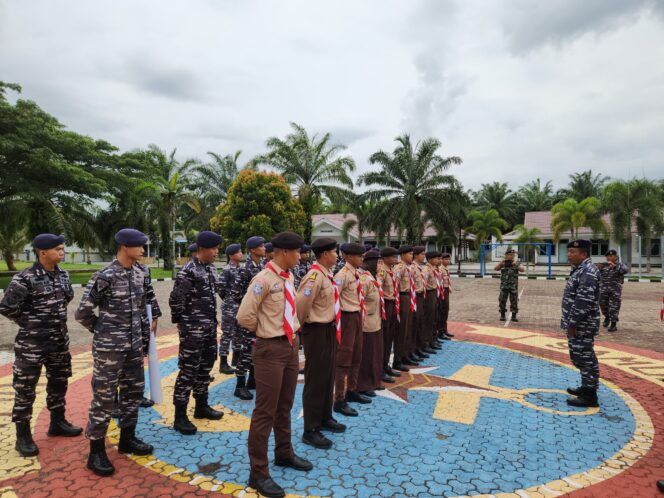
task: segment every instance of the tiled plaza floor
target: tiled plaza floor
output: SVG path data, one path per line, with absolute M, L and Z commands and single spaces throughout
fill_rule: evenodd
M 546 497 L 567 495 L 575 497 L 658 497 L 654 482 L 664 476 L 664 354 L 601 341 L 596 349 L 602 366 L 601 409 L 570 409 L 565 402 L 564 388 L 578 384 L 578 373 L 568 365 L 566 342 L 560 334 L 455 322 L 452 327 L 458 340 L 446 343 L 444 349 L 384 391 L 370 405 L 359 405 L 360 417 L 342 420 L 350 426 L 345 434 L 333 434 L 334 446 L 329 450 L 317 450 L 301 443 L 301 384 L 292 414 L 295 451 L 313 462 L 316 468 L 305 474 L 272 466 L 271 475 L 294 496 L 451 496 Z M 87 444 L 83 438 L 47 438 L 48 412 L 44 407 L 43 382 L 35 406 L 35 439 L 41 450 L 39 458 L 23 459 L 14 450 L 14 428 L 9 419 L 12 401 L 11 364 L 0 365 L 0 496 L 135 497 L 214 495 L 256 496 L 245 484 L 249 474 L 246 438 L 253 403 L 232 397 L 234 379 L 217 374 L 210 392 L 211 402 L 226 413 L 221 421 L 196 422 L 200 431 L 193 437 L 182 436 L 171 429 L 173 410 L 169 402 L 176 372 L 177 339 L 171 328 L 159 338 L 164 403 L 140 412 L 139 435 L 156 447 L 154 455 L 146 457 L 123 456 L 116 451 L 117 429 L 110 434 L 109 455 L 118 470 L 113 478 L 98 478 L 85 468 Z M 91 395 L 89 347 L 80 346 L 74 357 L 74 374 L 67 399 L 71 420 L 84 426 Z

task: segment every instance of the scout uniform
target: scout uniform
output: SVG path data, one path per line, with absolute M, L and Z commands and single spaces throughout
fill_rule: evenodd
M 414 261 L 411 267 L 415 284 L 416 300 L 417 304 L 415 313 L 413 319 L 413 331 L 411 336 L 410 349 L 409 351 L 416 361 L 420 361 L 428 356 L 423 351 L 426 333 L 424 329 L 424 316 L 426 311 L 424 306 L 425 296 L 425 279 L 423 266 L 419 262 Z M 413 252 L 414 256 L 425 252 L 425 246 L 415 246 Z
M 614 265 L 608 263 L 601 263 L 597 265 L 600 275 L 600 294 L 599 303 L 601 311 L 605 318 L 603 325 L 609 327 L 608 331 L 612 332 L 617 330 L 617 323 L 619 319 L 619 313 L 621 305 L 621 299 L 624 277 L 628 272 L 627 265 L 617 260 Z M 607 252 L 604 256 L 617 256 L 617 252 L 612 249 Z
M 412 264 L 407 264 L 402 260 L 396 266 L 394 270 L 398 289 L 400 302 L 399 325 L 394 347 L 394 369 L 401 371 L 408 371 L 407 365 L 418 365 L 410 359 L 410 353 L 409 349 L 413 327 L 413 319 L 417 304 L 416 299 L 415 283 L 413 276 Z M 399 254 L 402 255 L 413 251 L 412 246 L 404 245 L 399 248 Z
M 424 352 L 430 354 L 435 354 L 437 350 L 433 349 L 435 334 L 435 324 L 437 305 L 437 301 L 438 283 L 436 275 L 436 268 L 432 265 L 430 261 L 436 258 L 441 254 L 437 251 L 428 251 L 426 254 L 427 262 L 423 271 L 424 281 L 426 292 L 423 306 L 424 310 L 422 321 L 423 333 Z
M 453 334 L 449 333 L 447 324 L 449 315 L 450 297 L 452 291 L 450 273 L 448 267 L 442 263 L 438 266 L 440 283 L 442 288 L 442 295 L 439 295 L 439 309 L 437 325 L 437 330 L 439 334 L 439 338 L 443 340 L 450 340 Z M 442 260 L 451 259 L 451 255 L 448 253 L 443 253 L 441 256 Z
M 237 319 L 239 325 L 256 334 L 253 356 L 256 384 L 256 401 L 251 420 L 248 441 L 248 449 L 251 467 L 249 485 L 267 496 L 284 496 L 283 490 L 270 478 L 267 453 L 270 433 L 274 431 L 275 445 L 275 465 L 286 466 L 300 470 L 309 470 L 314 466 L 295 455 L 291 443 L 291 410 L 295 394 L 299 367 L 297 330 L 299 326 L 296 310 L 293 280 L 288 268 L 281 268 L 273 260 L 253 278 L 238 310 Z M 275 249 L 298 250 L 303 242 L 299 236 L 290 232 L 281 232 L 271 239 Z
M 378 266 L 377 279 L 383 290 L 386 313 L 386 319 L 382 322 L 383 332 L 383 344 L 384 348 L 383 357 L 383 366 L 385 374 L 383 378 L 383 382 L 395 382 L 390 376 L 400 376 L 399 372 L 391 368 L 389 363 L 399 325 L 397 309 L 397 304 L 399 297 L 396 288 L 398 284 L 393 269 L 385 264 L 380 260 Z M 395 255 L 399 253 L 395 248 L 387 247 L 380 250 L 381 258 Z
M 236 318 L 237 311 L 240 303 L 231 297 L 231 291 L 239 270 L 239 264 L 229 260 L 227 265 L 220 275 L 218 288 L 220 296 L 222 300 L 221 311 L 221 319 L 222 335 L 219 342 L 220 372 L 226 374 L 231 374 L 236 371 L 228 363 L 228 356 L 230 351 L 231 341 L 233 345 L 233 356 L 236 357 L 239 353 Z M 238 244 L 230 244 L 225 251 L 226 256 L 229 257 L 241 251 L 241 246 Z

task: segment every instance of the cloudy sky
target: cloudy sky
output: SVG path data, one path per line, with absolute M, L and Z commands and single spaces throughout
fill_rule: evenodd
M 368 156 L 378 149 L 392 150 L 394 137 L 407 131 L 415 140 L 434 135 L 443 142 L 442 154 L 462 156 L 464 163 L 451 169 L 469 189 L 497 179 L 517 186 L 538 176 L 562 187 L 570 173 L 589 168 L 613 177 L 643 176 L 664 178 L 664 0 L 495 0 L 253 1 L 49 1 L 0 0 L 0 79 L 23 85 L 23 97 L 33 99 L 73 130 L 110 141 L 124 150 L 155 144 L 167 150 L 177 146 L 180 158 L 203 157 L 208 150 L 224 154 L 241 149 L 245 160 L 263 151 L 267 136 L 284 136 L 293 120 L 313 132 L 332 132 L 334 141 L 346 144 L 361 172 L 369 169 Z

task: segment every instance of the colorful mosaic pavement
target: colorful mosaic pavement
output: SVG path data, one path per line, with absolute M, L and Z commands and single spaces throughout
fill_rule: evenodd
M 357 406 L 361 416 L 348 420 L 349 430 L 343 435 L 333 435 L 334 447 L 326 451 L 314 449 L 298 441 L 302 430 L 301 395 L 292 410 L 295 451 L 315 463 L 314 471 L 304 474 L 274 466 L 272 476 L 294 496 L 442 496 L 549 497 L 567 495 L 576 497 L 659 497 L 654 482 L 664 476 L 664 355 L 602 342 L 596 347 L 602 368 L 601 409 L 575 409 L 567 406 L 564 388 L 578 384 L 578 374 L 569 365 L 565 340 L 559 335 L 457 323 L 452 327 L 459 340 L 446 343 L 443 351 L 403 377 L 370 404 Z M 246 441 L 252 404 L 233 397 L 234 379 L 217 375 L 210 392 L 211 403 L 226 413 L 222 421 L 195 421 L 200 431 L 194 436 L 183 436 L 172 430 L 173 408 L 168 402 L 140 412 L 139 434 L 156 448 L 154 455 L 143 457 L 120 455 L 113 447 L 108 454 L 118 469 L 114 477 L 101 479 L 84 468 L 88 445 L 83 438 L 64 439 L 46 437 L 48 421 L 43 381 L 35 404 L 35 439 L 41 450 L 38 458 L 21 459 L 14 449 L 14 426 L 9 422 L 12 400 L 11 365 L 0 365 L 0 496 L 55 496 L 98 497 L 230 495 L 250 498 L 257 495 L 244 485 L 249 475 Z M 68 411 L 73 422 L 84 426 L 90 399 L 91 355 L 82 351 L 74 355 L 74 374 L 68 395 Z M 173 333 L 158 338 L 164 399 L 170 400 L 176 373 L 177 336 Z M 118 430 L 113 425 L 110 441 L 117 444 Z

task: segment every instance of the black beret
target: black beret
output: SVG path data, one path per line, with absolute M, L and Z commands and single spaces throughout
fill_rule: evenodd
M 312 247 L 306 244 L 303 244 L 300 249 L 301 254 L 302 253 L 305 253 L 310 252 L 311 248 Z
M 223 241 L 223 237 L 215 232 L 209 231 L 200 231 L 197 237 L 197 244 L 199 248 L 211 248 L 219 246 Z
M 241 245 L 236 243 L 228 245 L 225 250 L 225 255 L 230 256 L 237 253 L 241 251 Z
M 413 247 L 410 245 L 403 245 L 399 247 L 398 252 L 399 254 L 410 253 L 408 252 L 413 252 Z
M 364 244 L 365 251 L 369 251 L 373 249 L 373 246 L 370 244 Z
M 589 252 L 591 248 L 591 243 L 589 240 L 580 239 L 571 241 L 567 244 L 567 248 L 577 248 L 582 249 Z
M 441 254 L 442 259 L 451 259 L 451 254 L 446 252 L 445 252 Z
M 118 245 L 130 247 L 139 247 L 144 245 L 148 242 L 148 237 L 143 233 L 135 229 L 130 228 L 126 228 L 118 231 L 115 235 L 115 240 Z
M 32 243 L 34 249 L 48 250 L 58 246 L 64 244 L 65 240 L 64 236 L 60 235 L 56 235 L 47 233 L 37 235 L 33 240 Z
M 300 249 L 304 243 L 303 239 L 298 235 L 292 232 L 286 231 L 276 234 L 271 240 L 272 244 L 275 249 L 284 249 L 289 250 Z
M 347 248 L 349 244 L 348 242 L 343 242 L 339 247 L 340 252 L 344 252 L 345 253 Z
M 318 253 L 322 253 L 322 252 L 334 249 L 338 246 L 335 240 L 331 238 L 320 238 L 313 241 L 311 245 L 311 249 Z
M 427 260 L 432 259 L 438 257 L 440 257 L 441 253 L 440 252 L 435 250 L 430 250 L 432 251 L 427 251 L 425 254 L 425 256 Z
M 419 245 L 418 246 L 414 246 L 413 251 L 414 255 L 417 255 L 425 252 L 426 249 L 425 246 Z
M 398 250 L 392 247 L 386 247 L 382 249 L 381 248 L 380 253 L 381 257 L 385 257 L 394 256 L 399 254 Z
M 350 255 L 363 255 L 366 251 L 364 245 L 357 243 L 347 243 L 344 248 L 341 249 L 343 253 Z
M 614 249 L 609 249 L 605 254 L 605 256 L 617 256 L 617 251 Z
M 268 242 L 266 243 L 265 244 L 265 249 L 267 253 L 272 252 L 273 252 L 274 248 L 273 244 L 272 242 Z
M 253 236 L 246 240 L 246 246 L 248 250 L 257 248 L 264 244 L 265 244 L 265 240 L 263 237 L 257 236 Z
M 370 259 L 378 259 L 380 258 L 380 254 L 378 250 L 372 248 L 364 254 L 364 258 L 365 260 Z
M 195 243 L 193 243 L 188 246 L 188 252 L 193 253 L 193 252 L 197 252 L 198 248 L 197 244 Z

